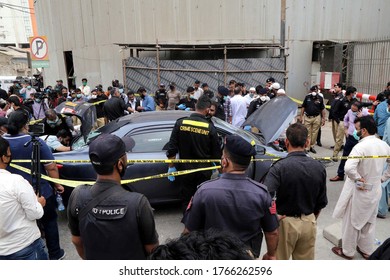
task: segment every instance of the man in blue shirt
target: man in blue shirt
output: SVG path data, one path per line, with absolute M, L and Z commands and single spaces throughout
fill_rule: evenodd
M 137 109 L 137 111 L 141 112 L 150 111 L 155 111 L 155 103 L 153 98 L 147 94 L 146 89 L 141 87 L 141 88 L 138 89 L 138 92 L 140 96 L 142 99 L 142 106 L 138 106 Z
M 384 131 L 386 126 L 386 122 L 387 120 L 390 116 L 389 110 L 390 104 L 390 102 L 387 94 L 385 101 L 382 101 L 377 107 L 374 113 L 374 119 L 377 126 L 378 133 L 377 131 L 377 133 L 382 140 L 384 133 Z

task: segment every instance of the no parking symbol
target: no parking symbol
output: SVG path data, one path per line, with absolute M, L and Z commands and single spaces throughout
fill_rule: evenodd
M 30 37 L 30 50 L 32 63 L 32 67 L 34 68 L 49 67 L 48 46 L 47 40 L 46 36 L 38 36 L 34 37 Z

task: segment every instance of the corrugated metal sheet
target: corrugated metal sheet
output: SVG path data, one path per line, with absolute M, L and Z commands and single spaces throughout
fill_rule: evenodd
M 359 42 L 351 43 L 349 46 L 352 50 L 353 55 L 348 62 L 349 74 L 348 84 L 356 87 L 359 92 L 375 95 L 384 90 L 388 81 L 390 80 L 390 38 L 389 40 L 368 42 Z
M 224 60 L 162 60 L 160 63 L 160 72 L 161 82 L 167 85 L 171 82 L 175 82 L 178 88 L 181 92 L 185 92 L 188 86 L 193 86 L 194 81 L 198 80 L 202 83 L 207 83 L 212 91 L 216 92 L 218 86 L 224 84 L 225 77 L 224 68 Z M 268 77 L 273 76 L 283 87 L 284 83 L 284 63 L 282 59 L 278 58 L 263 58 L 259 59 L 227 59 L 227 70 L 226 81 L 233 79 L 239 82 L 243 82 L 248 88 L 252 86 L 263 85 Z M 155 58 L 129 58 L 126 63 L 126 84 L 128 89 L 136 90 L 140 87 L 145 87 L 148 92 L 153 92 L 158 88 L 157 65 Z M 259 72 L 248 73 L 244 73 L 248 70 L 253 70 Z M 278 73 L 271 71 L 279 71 Z

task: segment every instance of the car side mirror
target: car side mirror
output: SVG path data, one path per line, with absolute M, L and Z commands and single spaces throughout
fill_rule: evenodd
M 260 155 L 264 155 L 266 152 L 266 148 L 262 146 L 258 145 L 256 145 L 255 148 L 257 154 Z

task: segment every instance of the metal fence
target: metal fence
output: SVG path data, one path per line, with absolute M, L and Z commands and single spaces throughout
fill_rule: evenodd
M 284 59 L 278 57 L 274 58 L 233 59 L 205 60 L 157 60 L 157 58 L 137 58 L 131 57 L 124 61 L 124 74 L 125 84 L 127 88 L 135 91 L 140 87 L 144 87 L 149 92 L 155 92 L 158 87 L 158 82 L 163 83 L 168 86 L 169 82 L 175 82 L 179 91 L 186 92 L 187 86 L 193 86 L 194 81 L 198 80 L 202 83 L 207 83 L 212 91 L 216 92 L 218 86 L 226 84 L 233 79 L 246 85 L 247 89 L 252 86 L 255 87 L 260 84 L 264 85 L 267 78 L 272 77 L 283 87 L 286 73 Z
M 384 90 L 387 84 L 390 80 L 390 38 L 381 40 L 358 42 L 354 42 L 348 43 L 348 59 L 347 82 L 348 85 L 352 85 L 358 89 L 358 91 L 372 95 L 376 95 Z

